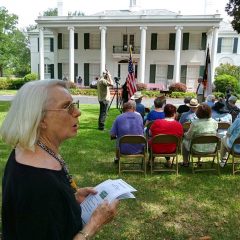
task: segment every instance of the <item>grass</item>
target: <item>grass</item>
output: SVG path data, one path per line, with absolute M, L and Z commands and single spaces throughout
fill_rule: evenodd
M 17 90 L 0 90 L 0 95 L 15 95 L 17 92 Z
M 170 240 L 192 239 L 198 239 L 204 236 L 210 236 L 211 239 L 224 240 L 240 239 L 239 224 L 240 226 L 240 192 L 239 175 L 231 176 L 231 167 L 227 165 L 227 168 L 221 169 L 221 175 L 218 176 L 212 173 L 200 173 L 192 174 L 190 168 L 180 168 L 179 176 L 172 174 L 164 173 L 151 175 L 148 173 L 145 179 L 143 174 L 133 173 L 125 173 L 120 176 L 139 191 L 135 192 L 136 199 L 121 200 L 119 208 L 118 216 L 97 235 L 94 239 L 119 240 L 145 240 L 149 239 L 153 240 L 162 239 Z M 61 153 L 68 164 L 70 171 L 74 176 L 80 186 L 93 186 L 109 178 L 114 179 L 119 178 L 117 171 L 117 166 L 113 164 L 113 160 L 115 149 L 115 142 L 110 140 L 109 135 L 109 131 L 102 132 L 97 130 L 98 105 L 80 105 L 82 113 L 80 120 L 80 126 L 77 137 L 69 140 L 64 143 L 61 148 Z M 1 178 L 3 172 L 4 166 L 10 150 L 11 149 L 0 141 L 0 162 Z M 111 109 L 106 123 L 107 130 L 110 130 L 113 121 L 119 112 L 115 109 Z M 2 122 L 3 118 L 7 111 L 9 104 L 8 102 L 0 102 L 0 122 Z

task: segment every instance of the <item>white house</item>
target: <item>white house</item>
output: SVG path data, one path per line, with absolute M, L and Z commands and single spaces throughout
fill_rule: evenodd
M 219 27 L 223 24 L 220 14 L 204 15 L 184 15 L 160 9 L 147 10 L 139 9 L 137 1 L 130 0 L 129 10 L 117 10 L 100 12 L 89 16 L 61 16 L 62 10 L 59 3 L 59 16 L 39 16 L 37 20 L 38 29 L 29 33 L 31 52 L 31 71 L 39 73 L 40 79 L 49 78 L 55 78 L 62 79 L 65 75 L 70 81 L 74 81 L 79 74 L 84 79 L 84 85 L 88 86 L 93 79 L 98 76 L 107 68 L 113 76 L 120 77 L 123 84 L 127 76 L 130 45 L 132 47 L 136 78 L 138 82 L 147 83 L 162 83 L 165 89 L 172 83 L 177 82 L 186 83 L 189 91 L 195 89 L 198 76 L 203 75 L 207 46 L 209 46 L 211 58 L 211 73 L 219 64 L 229 62 L 237 65 L 237 56 L 240 51 L 238 44 L 238 35 L 232 30 L 225 29 L 220 35 Z M 211 81 L 213 81 L 214 74 L 211 74 Z

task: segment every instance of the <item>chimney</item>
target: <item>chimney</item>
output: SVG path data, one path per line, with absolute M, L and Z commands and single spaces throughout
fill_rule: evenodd
M 135 11 L 140 10 L 140 0 L 130 0 L 130 2 L 129 7 L 130 11 Z
M 63 1 L 62 0 L 58 0 L 57 3 L 58 16 L 63 16 Z

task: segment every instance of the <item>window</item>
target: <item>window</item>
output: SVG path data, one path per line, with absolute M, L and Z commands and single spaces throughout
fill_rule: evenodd
M 123 34 L 123 51 L 128 51 L 129 49 L 130 44 L 132 47 L 132 51 L 134 48 L 134 36 L 133 34 L 127 35 L 129 34 Z
M 130 44 L 133 48 L 134 44 L 134 35 L 130 35 L 129 46 Z
M 158 42 L 157 49 L 162 50 L 168 50 L 169 46 L 169 35 L 167 34 L 158 34 Z
M 189 49 L 192 50 L 199 50 L 201 48 L 200 46 L 201 40 L 201 36 L 203 35 L 199 34 L 192 34 L 191 32 L 189 39 Z
M 90 42 L 90 49 L 100 49 L 100 44 L 101 46 L 100 39 L 100 34 L 92 34 L 91 32 L 90 36 L 90 40 L 89 38 Z
M 233 49 L 233 38 L 222 38 L 222 41 L 221 52 L 226 53 L 232 53 Z

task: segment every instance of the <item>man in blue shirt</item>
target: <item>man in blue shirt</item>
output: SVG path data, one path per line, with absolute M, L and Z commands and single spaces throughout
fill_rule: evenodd
M 141 116 L 138 112 L 134 111 L 136 110 L 136 104 L 135 102 L 130 100 L 123 105 L 123 113 L 117 117 L 113 124 L 110 134 L 111 135 L 111 139 L 117 139 L 116 150 L 116 154 L 115 163 L 119 162 L 118 161 L 118 142 L 121 137 L 125 135 L 143 135 L 143 120 Z M 143 148 L 141 144 L 123 144 L 120 149 L 121 153 L 130 154 L 134 154 L 141 153 Z
M 195 119 L 197 119 L 197 117 L 195 113 L 197 109 L 197 108 L 199 105 L 198 100 L 193 98 L 194 99 L 191 99 L 189 104 L 185 104 L 191 109 L 189 111 L 182 114 L 179 121 L 182 125 L 183 124 L 186 122 L 191 122 Z

